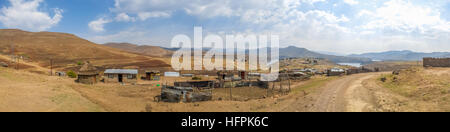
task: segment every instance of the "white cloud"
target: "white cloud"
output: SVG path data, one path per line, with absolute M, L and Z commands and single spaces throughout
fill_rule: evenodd
M 450 24 L 447 20 L 441 19 L 440 11 L 429 7 L 425 7 L 413 4 L 409 1 L 397 0 L 392 0 L 384 3 L 382 7 L 378 8 L 374 11 L 370 11 L 364 10 L 359 13 L 360 16 L 366 16 L 370 21 L 366 25 L 362 26 L 367 29 L 388 29 L 397 31 L 410 33 L 413 32 L 418 32 L 424 34 L 431 32 L 434 30 L 446 31 L 446 32 L 450 31 Z
M 54 13 L 53 17 L 50 16 L 49 13 L 41 11 L 38 9 L 43 0 L 9 0 L 12 6 L 6 7 L 2 7 L 0 14 L 0 21 L 5 27 L 10 28 L 17 28 L 26 30 L 37 31 L 42 31 L 47 30 L 59 23 L 63 16 L 62 15 L 63 10 L 57 8 L 53 9 Z
M 344 0 L 344 3 L 351 5 L 355 5 L 359 4 L 359 2 L 355 0 Z
M 115 17 L 116 22 L 117 21 L 122 22 L 131 22 L 129 21 L 133 22 L 137 20 L 135 19 L 137 18 L 131 17 L 125 13 L 121 13 L 119 14 Z
M 138 13 L 138 16 L 141 21 L 144 21 L 150 18 L 156 18 L 165 17 L 169 17 L 170 15 L 170 13 L 164 12 L 142 12 Z
M 318 2 L 326 2 L 326 0 L 301 0 L 301 1 L 312 5 Z
M 101 32 L 105 31 L 104 26 L 106 24 L 111 22 L 112 21 L 104 18 L 99 18 L 99 19 L 92 21 L 88 24 L 89 28 L 94 31 L 97 32 Z

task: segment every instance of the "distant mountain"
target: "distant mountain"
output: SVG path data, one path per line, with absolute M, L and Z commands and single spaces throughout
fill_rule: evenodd
M 335 52 L 325 51 L 314 51 L 312 52 L 317 52 L 317 53 L 329 55 L 340 56 L 347 56 L 348 54 L 339 53 Z
M 354 54 L 348 56 L 350 57 L 361 57 L 370 58 L 374 60 L 389 61 L 417 61 L 421 60 L 425 57 L 450 57 L 450 52 L 437 52 L 429 53 L 415 52 L 407 50 L 402 50 L 404 51 L 390 51 L 384 52 L 374 53 Z
M 335 63 L 360 63 L 365 64 L 370 63 L 373 61 L 372 60 L 368 58 L 352 57 L 340 56 L 323 54 L 311 51 L 307 49 L 303 48 L 296 47 L 294 46 L 289 46 L 291 47 L 281 48 L 279 50 L 279 54 L 280 58 L 306 58 L 304 57 L 319 58 L 326 59 Z M 178 50 L 180 48 L 165 48 L 163 49 L 174 51 Z M 270 54 L 270 49 L 271 48 L 267 49 L 269 56 Z M 211 50 L 209 49 L 202 49 L 205 51 Z M 249 53 L 249 50 L 245 50 L 246 53 Z
M 336 63 L 361 63 L 365 64 L 373 62 L 372 61 L 372 60 L 368 58 L 358 57 L 353 57 L 339 56 L 322 54 L 308 50 L 308 49 L 296 47 L 294 46 L 289 46 L 291 47 L 284 48 L 280 48 L 280 57 L 283 58 L 302 57 L 308 57 L 321 58 L 329 60 Z
M 119 49 L 130 52 L 137 53 L 150 56 L 163 57 L 168 57 L 172 55 L 173 53 L 173 51 L 171 50 L 162 48 L 157 46 L 139 45 L 127 43 L 105 43 L 107 44 L 103 44 L 106 46 Z

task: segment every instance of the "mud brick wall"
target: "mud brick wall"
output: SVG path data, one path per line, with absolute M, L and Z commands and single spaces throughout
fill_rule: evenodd
M 423 66 L 426 67 L 450 67 L 450 58 L 423 58 Z

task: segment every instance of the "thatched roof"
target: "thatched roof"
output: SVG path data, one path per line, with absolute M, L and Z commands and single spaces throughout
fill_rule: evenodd
M 99 74 L 96 67 L 94 67 L 88 60 L 80 69 L 78 75 L 95 75 Z

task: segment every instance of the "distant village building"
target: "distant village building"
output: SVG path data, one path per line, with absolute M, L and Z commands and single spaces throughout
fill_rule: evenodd
M 80 83 L 87 84 L 94 84 L 98 82 L 99 80 L 99 73 L 95 67 L 88 61 L 81 67 L 78 73 L 78 77 L 76 81 Z
M 423 58 L 423 66 L 426 67 L 450 67 L 450 58 Z
M 105 80 L 104 78 L 105 83 L 125 83 L 136 84 L 137 82 L 138 70 L 134 69 L 108 69 L 106 70 L 105 70 L 104 74 Z
M 160 72 L 160 71 L 153 70 L 151 71 L 146 71 L 146 78 L 145 79 L 147 80 L 156 81 L 160 80 L 160 75 L 161 77 Z
M 195 90 L 191 87 L 181 87 L 167 86 L 165 84 L 162 88 L 160 98 L 161 101 L 168 102 L 194 102 L 207 101 L 212 100 L 212 91 L 207 92 L 193 91 Z
M 180 77 L 180 73 L 178 72 L 166 72 L 165 71 L 164 76 L 169 77 Z
M 4 62 L 0 62 L 0 66 L 4 67 L 8 67 L 8 64 Z
M 57 76 L 64 77 L 66 76 L 66 73 L 64 72 L 55 72 L 56 77 Z
M 194 74 L 182 74 L 182 77 L 194 77 Z
M 334 68 L 327 70 L 327 76 L 340 76 L 345 74 L 345 70 L 343 69 L 337 68 Z

